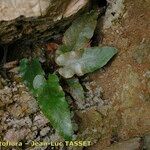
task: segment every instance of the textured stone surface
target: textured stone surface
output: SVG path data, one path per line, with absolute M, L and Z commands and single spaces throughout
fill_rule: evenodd
M 9 83 L 2 88 L 0 90 L 0 139 L 1 141 L 18 142 L 22 141 L 28 145 L 24 147 L 26 148 L 24 149 L 32 149 L 35 147 L 30 147 L 30 145 L 33 140 L 38 141 L 42 140 L 43 141 L 58 140 L 62 140 L 50 125 L 48 121 L 41 112 L 40 112 L 36 101 L 31 95 L 26 88 L 22 83 L 16 83 L 14 80 L 13 83 Z M 39 147 L 42 149 L 46 149 L 46 147 Z M 3 83 L 5 80 L 1 78 Z M 15 75 L 19 78 L 18 74 Z M 21 146 L 20 149 L 22 149 Z M 19 148 L 18 146 L 17 149 Z M 35 149 L 37 148 L 36 146 Z
M 50 3 L 50 0 L 41 0 L 43 1 L 36 0 L 32 0 L 28 1 L 24 0 L 20 1 L 21 0 L 1 0 L 0 3 L 0 20 L 11 20 L 16 18 L 22 15 L 23 15 L 27 17 L 40 16 L 44 13 L 45 15 L 45 12 L 48 7 Z
M 136 139 L 131 139 L 127 141 L 122 142 L 115 144 L 114 144 L 108 148 L 104 149 L 105 150 L 136 150 L 140 149 L 140 138 L 134 138 Z
M 79 13 L 86 9 L 89 3 L 89 0 L 70 0 L 72 1 L 66 0 L 29 0 L 25 0 L 19 1 L 21 0 L 0 0 L 0 43 L 3 44 L 13 43 L 19 40 L 27 42 L 28 41 L 36 41 L 36 43 L 39 38 L 41 40 L 39 41 L 50 39 L 51 36 L 55 34 L 59 34 L 60 31 L 66 29 L 64 28 L 72 22 L 72 21 L 77 15 Z
M 92 114 L 93 115 L 89 116 L 91 109 L 84 110 L 84 112 L 79 112 L 77 116 L 81 117 L 79 125 L 79 136 L 82 132 L 83 137 L 92 137 L 91 139 L 99 142 L 88 148 L 90 150 L 97 150 L 104 149 L 108 146 L 115 142 L 119 142 L 127 140 L 126 146 L 125 146 L 127 150 L 133 150 L 134 144 L 129 145 L 130 141 L 128 140 L 136 136 L 143 136 L 150 132 L 150 84 L 150 43 L 149 39 L 150 35 L 149 31 L 150 29 L 148 25 L 149 21 L 148 16 L 150 15 L 149 10 L 150 6 L 150 2 L 148 1 L 143 2 L 142 0 L 133 0 L 132 2 L 128 0 L 111 0 L 113 1 L 108 1 L 110 4 L 106 13 L 103 19 L 103 25 L 101 29 L 101 33 L 103 30 L 103 40 L 102 44 L 116 47 L 119 51 L 117 56 L 102 70 L 94 73 L 90 75 L 90 80 L 92 80 L 103 89 L 103 94 L 102 99 L 107 101 L 107 103 L 99 108 L 99 106 L 95 107 L 95 109 L 92 109 Z M 97 118 L 97 110 L 103 110 L 104 106 L 107 107 L 106 115 L 103 115 L 100 113 L 102 117 Z M 90 130 L 87 132 L 88 129 L 93 128 L 92 122 L 95 122 L 96 120 L 95 126 L 99 125 L 97 128 L 97 134 L 94 135 L 94 131 Z M 110 149 L 117 150 L 117 144 L 114 148 L 113 145 Z M 93 92 L 97 88 L 93 87 Z M 135 146 L 139 146 L 138 141 Z
M 47 14 L 50 16 L 48 17 L 53 17 L 54 20 L 61 19 L 64 15 L 64 17 L 68 17 L 74 14 L 82 8 L 88 3 L 88 0 L 70 0 L 72 1 L 64 0 L 59 1 L 57 0 L 29 0 L 31 1 L 25 0 L 1 0 L 0 3 L 0 21 L 4 20 L 7 21 L 14 19 L 15 19 L 20 16 L 31 17 L 36 17 L 43 16 Z

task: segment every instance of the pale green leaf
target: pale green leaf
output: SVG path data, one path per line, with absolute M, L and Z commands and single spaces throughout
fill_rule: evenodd
M 67 80 L 66 81 L 68 86 L 67 90 L 76 101 L 76 103 L 80 108 L 80 105 L 83 105 L 84 101 L 84 97 L 85 99 L 84 95 L 84 91 L 82 85 L 80 83 L 78 78 L 72 78 Z
M 46 81 L 45 77 L 42 75 L 38 75 L 34 78 L 33 83 L 34 90 L 35 89 L 39 89 Z
M 65 46 L 66 50 L 66 51 L 77 50 L 83 49 L 89 42 L 93 35 L 96 25 L 98 16 L 98 12 L 96 11 L 92 11 L 89 13 L 87 13 L 81 16 L 75 20 L 72 24 L 67 30 L 64 35 L 63 40 L 63 45 L 64 43 L 63 49 Z
M 102 67 L 117 53 L 117 49 L 116 49 L 112 47 L 107 47 L 107 46 L 105 47 L 101 47 L 85 48 L 83 52 L 82 53 L 77 51 L 73 51 L 65 53 L 61 55 L 56 58 L 56 63 L 60 66 L 62 67 L 58 70 L 60 74 L 61 75 L 66 78 L 70 78 L 75 74 L 79 76 L 81 76 L 87 73 L 93 72 L 94 71 Z
M 24 82 L 29 89 L 30 90 L 33 92 L 34 92 L 33 81 L 37 74 L 38 75 L 43 75 L 45 74 L 41 66 L 41 64 L 40 64 L 38 59 L 35 59 L 30 62 L 28 59 L 25 58 L 21 60 L 20 63 L 20 73 Z
M 60 85 L 59 84 L 59 80 L 57 76 L 55 75 L 49 75 L 48 79 L 46 83 L 40 90 L 41 90 L 39 95 L 38 96 L 38 102 L 41 109 L 44 114 L 50 121 L 52 125 L 57 131 L 60 135 L 64 137 L 65 140 L 70 140 L 72 139 L 73 131 L 71 122 L 71 118 L 69 109 L 68 104 L 65 99 L 65 95 Z
M 60 45 L 57 52 L 59 53 L 57 54 L 61 54 L 72 50 L 71 46 L 70 48 L 64 44 L 63 44 L 61 45 Z

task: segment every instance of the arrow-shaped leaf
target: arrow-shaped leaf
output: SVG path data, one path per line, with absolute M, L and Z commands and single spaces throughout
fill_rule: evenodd
M 61 75 L 66 78 L 70 78 L 75 74 L 79 76 L 81 76 L 87 73 L 93 72 L 94 71 L 102 67 L 117 53 L 117 49 L 116 49 L 112 47 L 93 47 L 91 48 L 85 48 L 83 52 L 82 53 L 77 51 L 73 51 L 65 53 L 61 55 L 56 58 L 56 62 L 59 66 L 63 66 L 58 70 L 60 74 Z
M 72 139 L 73 131 L 70 117 L 70 113 L 68 105 L 65 99 L 65 95 L 60 85 L 59 84 L 59 80 L 57 76 L 55 75 L 49 75 L 48 79 L 45 85 L 41 89 L 40 93 L 38 97 L 38 102 L 41 109 L 44 114 L 50 121 L 53 127 L 59 132 L 61 136 L 63 136 L 65 140 L 70 140 Z
M 49 75 L 48 80 L 45 79 L 44 75 L 44 71 L 43 71 L 39 62 L 38 59 L 35 59 L 30 62 L 26 59 L 22 59 L 20 65 L 20 70 L 23 80 L 31 91 L 37 97 L 38 103 L 41 109 L 44 114 L 49 120 L 53 127 L 59 132 L 61 136 L 63 136 L 65 140 L 71 140 L 73 132 L 71 121 L 71 118 L 69 108 L 66 100 L 65 99 L 65 95 L 60 85 L 59 84 L 59 80 L 57 76 L 55 75 Z
M 64 34 L 63 40 L 63 44 L 59 50 L 63 52 L 75 50 L 79 50 L 82 49 L 87 46 L 87 45 L 92 37 L 93 36 L 97 21 L 98 15 L 98 11 L 91 11 L 90 13 L 86 13 L 75 20 L 72 24 L 66 31 Z

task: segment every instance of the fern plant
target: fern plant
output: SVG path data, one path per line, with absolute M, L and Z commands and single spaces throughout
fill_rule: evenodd
M 84 99 L 84 91 L 77 77 L 74 77 L 75 73 L 78 76 L 82 76 L 85 74 L 90 73 L 106 65 L 109 60 L 117 53 L 117 49 L 113 47 L 88 47 L 90 40 L 93 36 L 97 21 L 98 15 L 98 11 L 92 11 L 89 13 L 87 13 L 77 19 L 72 24 L 67 30 L 64 34 L 62 46 L 61 44 L 56 52 L 56 56 L 55 61 L 59 68 L 60 69 L 53 71 L 55 72 L 57 71 L 62 77 L 66 79 L 66 82 L 70 90 L 70 93 L 75 100 L 79 103 Z M 69 106 L 65 98 L 65 94 L 62 88 L 59 83 L 59 77 L 55 74 L 49 74 L 47 79 L 45 78 L 45 74 L 38 59 L 33 59 L 31 62 L 27 59 L 22 59 L 20 63 L 20 70 L 22 78 L 24 82 L 36 98 L 40 108 L 45 116 L 47 117 L 52 125 L 61 136 L 66 140 L 71 140 L 73 136 L 73 127 L 72 127 L 70 111 Z

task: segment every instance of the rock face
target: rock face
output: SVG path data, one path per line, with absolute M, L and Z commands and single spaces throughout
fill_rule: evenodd
M 97 150 L 104 149 L 114 143 L 126 140 L 128 141 L 131 138 L 138 136 L 142 136 L 150 132 L 150 64 L 150 39 L 149 41 L 150 33 L 149 31 L 150 29 L 148 16 L 150 15 L 149 9 L 150 7 L 150 1 L 143 2 L 142 0 L 135 0 L 131 1 L 127 0 L 115 0 L 111 1 L 108 1 L 110 4 L 103 19 L 101 31 L 103 34 L 103 42 L 99 44 L 109 45 L 116 47 L 119 51 L 117 56 L 105 67 L 105 70 L 98 71 L 91 75 L 90 79 L 96 82 L 96 84 L 101 86 L 103 90 L 103 95 L 102 99 L 107 101 L 107 103 L 101 106 L 96 106 L 92 108 L 82 111 L 78 111 L 76 115 L 80 117 L 79 129 L 79 136 L 82 132 L 83 139 L 91 139 L 94 145 L 88 148 L 90 150 Z M 130 145 L 127 141 L 128 144 L 125 143 L 124 149 L 126 150 L 141 149 L 139 142 L 134 142 Z M 112 146 L 108 149 L 117 150 L 119 146 Z M 105 115 L 101 112 L 105 107 Z M 93 90 L 97 89 L 93 86 Z
M 35 16 L 36 17 L 46 13 L 46 9 L 48 8 L 50 4 L 50 0 L 41 0 L 43 1 L 35 0 L 28 1 L 24 0 L 20 1 L 21 0 L 1 0 L 0 3 L 0 20 L 3 20 L 8 21 L 14 19 L 15 19 L 20 16 L 22 15 L 26 17 L 31 17 Z
M 37 149 L 37 147 L 32 147 L 31 145 L 32 141 L 43 141 L 47 142 L 52 141 L 57 141 L 57 140 L 61 141 L 61 139 L 58 135 L 50 125 L 49 122 L 39 110 L 36 100 L 31 96 L 24 85 L 20 83 L 18 83 L 14 81 L 10 86 L 6 85 L 4 85 L 4 87 L 0 89 L 0 138 L 1 142 L 6 141 L 13 143 L 16 142 L 23 141 L 27 144 L 24 148 L 20 147 L 16 147 L 13 149 L 25 149 L 32 150 L 35 148 L 35 150 Z M 0 145 L 0 149 L 2 148 L 11 149 L 11 147 L 5 145 L 1 146 Z M 39 149 L 47 149 L 47 145 L 46 147 L 40 147 Z M 1 76 L 0 80 L 2 80 Z
M 57 33 L 69 24 L 72 20 L 70 17 L 75 15 L 76 14 L 82 9 L 83 9 L 88 5 L 89 1 L 90 0 L 70 0 L 72 1 L 66 0 L 31 0 L 29 1 L 25 0 L 19 1 L 21 0 L 1 0 L 0 3 L 0 44 L 4 44 L 12 42 L 14 42 L 17 40 L 23 39 L 28 40 L 37 41 L 38 37 L 40 40 L 47 38 Z
M 136 150 L 140 148 L 140 138 L 133 138 L 135 139 L 131 139 L 127 141 L 122 142 L 115 144 L 114 144 L 111 146 L 105 149 L 106 150 Z
M 0 3 L 0 21 L 9 21 L 15 19 L 20 16 L 30 17 L 34 17 L 45 16 L 46 14 L 53 19 L 58 20 L 56 19 L 60 19 L 63 17 L 68 17 L 76 13 L 88 3 L 88 0 L 70 0 L 72 1 L 66 0 L 60 0 L 62 1 L 54 0 L 32 0 L 28 1 L 24 0 L 20 1 L 21 0 L 1 0 Z

